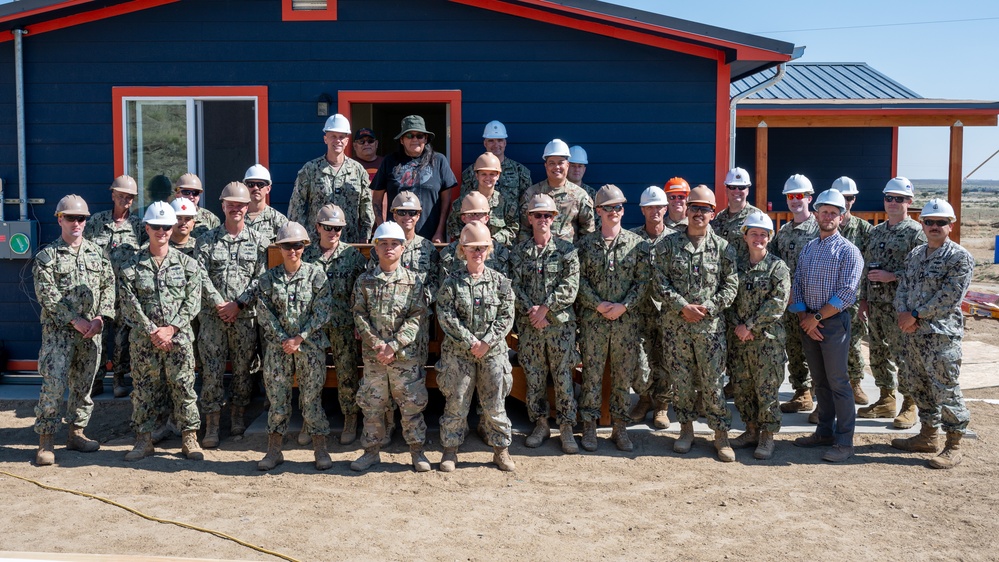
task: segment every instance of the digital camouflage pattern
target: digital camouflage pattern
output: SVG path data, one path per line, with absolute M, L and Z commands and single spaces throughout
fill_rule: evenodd
M 318 212 L 324 206 L 331 203 L 337 205 L 343 210 L 346 223 L 341 240 L 347 243 L 364 243 L 368 241 L 374 224 L 374 214 L 368 173 L 360 163 L 348 157 L 337 171 L 323 155 L 306 163 L 297 174 L 288 208 L 288 219 L 299 223 L 306 227 L 314 244 L 318 242 L 318 234 L 315 229 Z
M 244 221 L 246 226 L 262 235 L 268 245 L 274 243 L 279 229 L 289 222 L 287 217 L 272 207 L 268 206 L 263 209 L 256 217 L 251 216 L 249 210 L 245 215 Z
M 199 206 L 195 218 L 195 224 L 191 232 L 192 237 L 199 239 L 213 229 L 218 228 L 221 224 L 220 218 L 204 207 Z
M 792 280 L 795 274 L 799 254 L 806 244 L 819 236 L 817 221 L 814 214 L 800 224 L 788 221 L 783 224 L 767 249 L 785 262 L 789 269 Z M 801 339 L 801 333 L 797 314 L 785 311 L 784 320 L 786 339 L 786 348 L 788 359 L 788 379 L 795 390 L 808 389 L 812 387 L 811 377 L 805 360 Z
M 465 269 L 460 269 L 445 278 L 437 300 L 437 311 L 439 322 L 445 337 L 441 345 L 441 356 L 437 366 L 437 383 L 446 400 L 444 412 L 440 420 L 441 443 L 445 447 L 458 447 L 463 443 L 468 431 L 467 419 L 473 395 L 477 390 L 488 444 L 495 446 L 509 447 L 512 441 L 512 426 L 506 413 L 505 400 L 512 388 L 512 367 L 509 360 L 506 339 L 514 324 L 514 295 L 509 278 L 487 267 L 477 279 Z M 478 359 L 469 351 L 475 342 L 483 342 L 491 347 L 484 357 Z
M 686 229 L 689 220 L 685 217 L 678 221 L 675 221 L 669 217 L 668 213 L 664 218 L 664 223 L 667 227 L 676 231 L 681 231 Z
M 530 171 L 526 166 L 509 158 L 504 157 L 501 166 L 501 173 L 496 185 L 496 189 L 503 193 L 508 200 L 519 203 L 524 193 L 532 184 Z M 475 189 L 478 184 L 475 174 L 474 164 L 467 167 L 462 173 L 462 183 L 460 192 L 462 196 Z
M 661 318 L 662 303 L 654 295 L 651 285 L 645 292 L 644 298 L 640 300 L 635 309 L 638 319 L 643 346 L 649 369 L 648 391 L 654 403 L 659 404 L 670 401 L 672 396 L 671 366 L 671 355 L 665 351 L 672 348 L 672 333 L 666 330 Z M 666 226 L 660 235 L 654 238 L 648 234 L 644 225 L 630 230 L 643 238 L 649 246 L 649 264 L 655 263 L 658 243 L 676 231 Z M 632 386 L 637 392 L 641 392 L 641 381 L 633 381 Z M 651 281 L 652 271 L 650 266 L 649 273 Z
M 573 307 L 578 293 L 580 272 L 578 252 L 570 242 L 552 236 L 545 246 L 539 248 L 532 238 L 518 244 L 511 255 L 512 288 L 515 294 L 516 320 L 518 336 L 518 358 L 527 380 L 527 405 L 530 421 L 548 417 L 550 410 L 547 394 L 547 380 L 550 374 L 554 385 L 558 424 L 576 424 L 577 408 L 573 393 L 572 373 L 579 361 L 579 354 L 576 343 L 576 319 Z M 531 307 L 545 305 L 550 309 L 546 317 L 550 325 L 540 330 L 533 328 L 527 315 Z
M 574 243 L 584 235 L 594 231 L 596 227 L 593 199 L 580 187 L 568 181 L 561 187 L 553 187 L 545 180 L 533 185 L 525 191 L 520 200 L 520 219 L 521 223 L 519 237 L 521 241 L 529 239 L 533 231 L 527 216 L 527 206 L 534 195 L 543 193 L 549 195 L 554 201 L 559 212 L 552 223 L 551 230 L 553 235 L 563 240 Z
M 716 214 L 715 218 L 711 222 L 712 228 L 716 234 L 727 240 L 736 252 L 737 257 L 741 257 L 748 254 L 748 247 L 743 236 L 741 228 L 745 220 L 751 215 L 758 213 L 763 213 L 759 209 L 752 205 L 747 203 L 743 209 L 736 213 L 732 213 L 727 207 Z
M 861 343 L 868 332 L 867 322 L 859 317 L 859 302 L 855 302 L 848 310 L 851 320 L 851 329 L 850 348 L 848 358 L 848 373 L 851 381 L 860 381 L 863 377 L 866 364 L 862 354 Z M 866 248 L 870 233 L 874 226 L 869 222 L 851 214 L 849 219 L 842 223 L 839 229 L 840 234 L 856 246 L 863 253 Z
M 458 242 L 455 241 L 440 250 L 440 265 L 441 269 L 439 278 L 443 280 L 449 275 L 455 271 L 465 267 L 465 260 L 458 258 L 457 253 Z M 494 239 L 493 244 L 493 248 L 485 262 L 486 266 L 506 276 L 509 275 L 510 250 L 507 246 L 503 245 Z
M 114 273 L 111 264 L 99 246 L 85 239 L 75 252 L 61 237 L 39 251 L 34 260 L 32 270 L 36 297 L 41 309 L 42 340 L 37 367 L 42 380 L 38 404 L 35 408 L 35 431 L 39 434 L 54 434 L 58 428 L 61 418 L 60 411 L 64 394 L 69 389 L 65 417 L 68 424 L 87 427 L 93 407 L 90 394 L 101 357 L 101 337 L 85 338 L 70 324 L 78 317 L 90 321 L 99 316 L 105 319 L 115 319 Z
M 516 242 L 520 227 L 520 221 L 519 214 L 520 210 L 519 199 L 513 199 L 496 188 L 488 200 L 490 208 L 489 220 L 487 225 L 494 240 L 510 248 Z M 461 204 L 467 194 L 463 194 L 457 200 L 453 202 L 447 222 L 447 236 L 453 240 L 457 240 L 464 225 L 461 219 Z

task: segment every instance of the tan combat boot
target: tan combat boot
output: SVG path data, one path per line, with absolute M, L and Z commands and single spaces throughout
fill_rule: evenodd
M 653 419 L 653 426 L 658 429 L 665 429 L 669 427 L 670 423 L 668 412 L 669 402 L 665 400 L 658 403 L 654 412 Z
M 674 453 L 685 454 L 689 452 L 692 446 L 694 438 L 693 426 L 693 422 L 682 422 L 680 433 L 673 446 Z
M 282 450 L 283 436 L 278 433 L 268 433 L 268 440 L 267 451 L 263 459 L 259 461 L 257 466 L 258 470 L 265 471 L 271 470 L 284 461 Z
M 624 420 L 617 420 L 613 422 L 613 427 L 611 439 L 615 444 L 618 449 L 625 452 L 629 452 L 633 451 L 633 444 L 628 434 L 626 424 Z
M 757 424 L 752 422 L 747 422 L 746 427 L 746 431 L 731 441 L 730 444 L 732 448 L 742 448 L 757 445 L 760 437 L 760 433 Z
M 173 435 L 176 431 L 176 427 L 169 417 L 165 420 L 161 420 L 156 428 L 151 434 L 151 438 L 154 445 Z
M 650 409 L 652 409 L 652 400 L 649 394 L 642 394 L 637 402 L 628 413 L 629 418 L 635 423 L 639 423 L 644 421 Z
M 861 386 L 862 381 L 858 379 L 859 380 L 851 380 L 851 386 L 853 393 L 855 404 L 863 406 L 869 404 L 869 398 L 864 391 Z
M 563 453 L 568 454 L 575 454 L 579 452 L 578 446 L 573 435 L 573 428 L 572 424 L 560 424 L 560 437 Z
M 380 452 L 379 447 L 376 445 L 365 449 L 363 455 L 351 463 L 350 468 L 355 471 L 364 471 L 380 462 Z
M 868 406 L 858 409 L 857 414 L 857 418 L 895 418 L 897 409 L 894 389 L 886 389 L 882 388 L 880 391 L 880 397 L 876 402 Z
M 916 452 L 935 453 L 939 451 L 938 431 L 936 427 L 929 426 L 928 424 L 923 424 L 918 435 L 907 438 L 900 438 L 892 439 L 891 446 L 894 448 L 905 451 Z
M 327 436 L 318 434 L 312 436 L 312 439 L 314 451 L 314 459 L 316 468 L 321 471 L 330 469 L 334 466 L 327 448 Z
M 723 462 L 731 462 L 735 461 L 735 453 L 729 443 L 727 430 L 715 430 L 714 445 L 716 449 L 718 459 Z
M 893 421 L 893 427 L 897 429 L 908 429 L 914 426 L 918 419 L 917 407 L 913 399 L 909 396 L 903 395 L 903 402 L 900 411 Z
M 811 411 L 814 407 L 811 389 L 804 388 L 796 390 L 791 400 L 780 405 L 781 412 L 786 413 L 796 413 L 800 411 Z
M 39 434 L 39 445 L 36 453 L 35 462 L 36 466 L 44 466 L 53 465 L 55 461 L 54 448 L 54 434 Z
M 73 425 L 70 429 L 66 444 L 67 450 L 74 450 L 84 452 L 93 452 L 99 450 L 100 446 L 98 442 L 87 438 L 84 434 L 84 427 Z
M 127 461 L 138 461 L 154 453 L 154 448 L 152 442 L 150 433 L 138 433 L 137 435 L 135 444 L 132 450 L 125 455 L 124 460 Z
M 204 437 L 201 444 L 206 448 L 216 448 L 219 444 L 219 435 L 220 411 L 206 414 L 206 425 Z
M 196 430 L 190 430 L 182 432 L 182 452 L 188 460 L 204 460 L 204 454 L 198 442 Z
M 347 414 L 345 418 L 343 431 L 340 437 L 340 443 L 343 445 L 347 445 L 351 444 L 356 440 L 357 432 L 357 426 L 358 414 Z
M 597 420 L 591 420 L 589 421 L 584 421 L 584 426 L 581 441 L 582 448 L 586 451 L 591 452 L 596 451 L 598 447 L 596 432 L 597 426 Z
M 962 460 L 962 455 L 960 451 L 960 442 L 962 438 L 962 434 L 957 432 L 947 432 L 944 450 L 937 456 L 929 460 L 928 464 L 931 468 L 940 469 L 950 469 L 956 467 Z
M 539 417 L 536 421 L 536 426 L 530 435 L 526 438 L 525 445 L 531 448 L 537 448 L 546 440 L 551 437 L 551 429 L 547 417 Z
M 438 469 L 442 472 L 452 472 L 456 469 L 457 455 L 457 447 L 445 447 L 442 459 Z
M 411 461 L 416 472 L 427 472 L 431 470 L 431 466 L 429 461 L 425 455 L 422 444 L 411 444 L 410 447 Z
M 493 463 L 502 471 L 515 471 L 516 466 L 510 455 L 507 447 L 502 447 L 496 446 L 494 449 Z
M 760 432 L 757 447 L 754 452 L 754 458 L 761 460 L 766 460 L 771 458 L 774 452 L 775 444 L 773 437 L 773 433 L 769 431 L 764 430 Z
M 312 441 L 312 437 L 309 430 L 308 424 L 303 422 L 303 426 L 296 439 L 297 444 L 303 447 L 309 445 Z
M 237 436 L 241 435 L 245 432 L 246 426 L 244 419 L 245 417 L 245 408 L 241 407 L 232 407 L 230 411 L 231 413 L 231 423 L 230 434 L 233 436 Z
M 125 382 L 125 374 L 113 374 L 113 396 L 116 398 L 120 398 L 128 396 L 131 391 L 131 387 L 127 386 Z

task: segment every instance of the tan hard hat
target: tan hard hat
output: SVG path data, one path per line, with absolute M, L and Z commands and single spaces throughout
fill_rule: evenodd
M 594 205 L 598 207 L 600 206 L 626 203 L 627 200 L 620 189 L 615 185 L 611 184 L 607 184 L 602 186 L 595 195 Z
M 58 203 L 55 212 L 55 216 L 59 216 L 62 214 L 79 215 L 90 216 L 89 208 L 85 200 L 80 196 L 74 194 L 70 194 L 63 197 Z
M 413 209 L 422 211 L 422 206 L 418 197 L 411 191 L 402 191 L 392 200 L 391 210 L 394 211 L 401 208 L 406 209 Z
M 461 214 L 472 213 L 489 213 L 491 210 L 488 201 L 484 195 L 477 191 L 471 191 L 466 195 L 462 201 L 460 211 Z
M 200 178 L 196 175 L 190 172 L 184 174 L 180 177 L 175 185 L 175 190 L 190 189 L 204 191 Z
M 327 204 L 318 211 L 316 222 L 319 224 L 334 226 L 346 226 L 345 216 L 343 211 L 339 206 L 332 204 Z
M 692 189 L 689 194 L 687 200 L 687 204 L 689 205 L 697 203 L 707 204 L 714 208 L 716 207 L 716 201 L 714 192 L 705 185 L 701 184 Z
M 459 244 L 462 246 L 493 246 L 491 234 L 488 227 L 478 222 L 473 222 L 464 226 L 459 237 Z
M 110 187 L 111 190 L 133 195 L 138 195 L 137 185 L 134 179 L 127 175 L 122 175 L 115 178 Z
M 527 208 L 527 213 L 544 212 L 554 212 L 556 215 L 560 213 L 554 201 L 548 194 L 536 194 L 529 200 Z
M 310 238 L 305 228 L 300 224 L 291 220 L 277 231 L 275 244 L 279 244 L 293 242 L 302 242 L 306 245 L 310 245 Z
M 223 188 L 219 198 L 220 201 L 228 201 L 242 203 L 249 203 L 251 200 L 248 188 L 241 182 L 231 182 Z
M 490 152 L 486 152 L 477 158 L 474 165 L 474 171 L 486 170 L 491 171 L 502 172 L 502 166 L 498 157 Z

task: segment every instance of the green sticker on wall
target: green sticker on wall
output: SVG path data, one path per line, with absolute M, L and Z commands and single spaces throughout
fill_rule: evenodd
M 30 242 L 27 236 L 23 233 L 15 233 L 10 237 L 9 244 L 12 252 L 19 255 L 25 255 L 30 249 Z

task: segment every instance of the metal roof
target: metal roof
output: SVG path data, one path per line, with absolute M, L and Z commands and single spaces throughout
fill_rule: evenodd
M 784 78 L 777 84 L 748 96 L 745 100 L 801 100 L 903 100 L 924 99 L 920 95 L 893 80 L 865 63 L 813 63 L 796 62 L 787 64 Z M 768 70 L 735 82 L 731 85 L 730 92 L 734 96 L 770 79 L 777 70 Z

